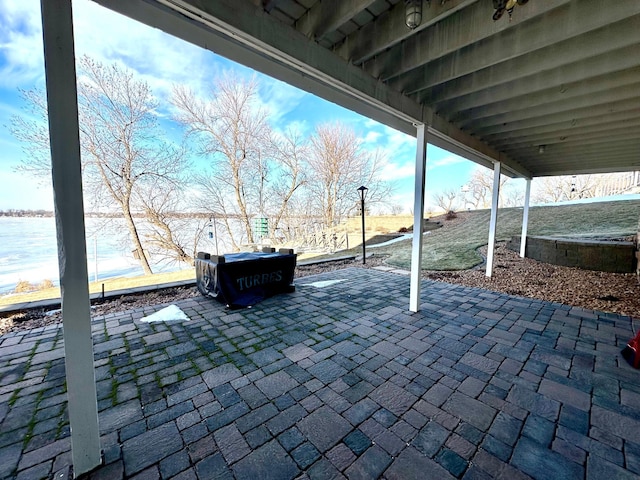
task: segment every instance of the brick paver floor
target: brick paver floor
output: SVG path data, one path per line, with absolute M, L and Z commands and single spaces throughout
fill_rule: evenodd
M 162 307 L 158 305 L 93 320 L 96 371 L 104 465 L 89 477 L 93 479 L 328 479 L 540 479 L 631 479 L 640 476 L 640 374 L 622 360 L 619 351 L 633 334 L 631 318 L 435 282 L 424 282 L 422 312 L 413 315 L 407 311 L 409 278 L 393 273 L 353 268 L 297 280 L 296 293 L 274 297 L 248 309 L 232 311 L 204 296 L 177 303 L 192 321 L 179 323 L 145 324 L 138 319 Z M 56 326 L 0 337 L 0 478 L 68 478 L 71 459 L 65 388 L 62 330 Z M 319 287 L 308 284 L 322 280 L 343 280 Z

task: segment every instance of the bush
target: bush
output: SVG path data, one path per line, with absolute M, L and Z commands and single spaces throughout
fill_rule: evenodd
M 49 279 L 45 279 L 38 285 L 37 289 L 39 290 L 43 290 L 53 288 L 55 287 L 54 283 Z
M 451 210 L 449 211 L 448 211 L 445 217 L 445 220 L 452 220 L 458 217 L 455 211 Z
M 405 227 L 401 227 L 398 231 L 400 233 L 408 233 L 409 231 L 409 229 Z
M 56 287 L 50 279 L 44 279 L 41 283 L 37 284 L 32 283 L 28 281 L 22 280 L 19 281 L 14 289 L 14 293 L 27 293 Z
M 21 280 L 20 280 L 14 289 L 14 293 L 24 293 L 31 292 L 37 290 L 37 287 L 33 284 L 27 281 Z

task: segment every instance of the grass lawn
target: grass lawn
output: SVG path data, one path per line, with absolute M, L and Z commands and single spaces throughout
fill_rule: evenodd
M 91 293 L 98 293 L 102 291 L 102 285 L 104 284 L 105 292 L 137 287 L 155 285 L 193 279 L 195 281 L 195 269 L 190 269 L 173 272 L 133 277 L 118 277 L 90 283 L 89 288 Z M 55 287 L 32 292 L 6 295 L 0 296 L 0 306 L 50 299 L 55 299 L 60 297 L 60 291 L 59 287 Z
M 564 236 L 578 238 L 621 236 L 636 235 L 640 213 L 640 200 L 606 202 L 556 206 L 530 207 L 528 234 L 535 236 Z M 482 262 L 482 258 L 477 254 L 476 249 L 481 246 L 487 244 L 489 227 L 490 210 L 478 210 L 464 213 L 468 219 L 456 225 L 451 225 L 442 217 L 433 219 L 443 221 L 444 227 L 424 236 L 422 269 L 430 270 L 460 270 L 470 268 Z M 499 209 L 496 236 L 497 241 L 509 240 L 512 236 L 521 234 L 523 208 Z M 410 269 L 411 251 L 411 240 L 405 240 L 388 246 L 368 249 L 369 253 L 389 255 L 387 263 L 405 269 Z M 361 254 L 361 247 L 350 249 L 352 253 Z M 346 252 L 337 252 L 342 256 Z
M 593 237 L 629 236 L 636 235 L 640 213 L 640 200 L 621 201 L 542 207 L 530 207 L 528 235 L 580 237 L 586 238 Z M 431 270 L 457 270 L 468 269 L 483 262 L 476 249 L 487 243 L 490 214 L 489 210 L 464 212 L 467 218 L 459 223 L 446 221 L 443 217 L 433 219 L 442 221 L 445 227 L 432 231 L 424 237 L 422 269 Z M 195 278 L 194 268 L 181 271 L 145 276 L 108 279 L 90 285 L 90 292 L 100 292 L 103 284 L 106 291 L 110 291 L 141 286 L 156 285 Z M 368 248 L 366 252 L 378 255 L 388 255 L 387 263 L 400 268 L 409 269 L 411 258 L 411 240 L 404 240 L 384 247 Z M 498 241 L 506 240 L 521 233 L 522 221 L 522 208 L 499 209 L 496 237 Z M 60 294 L 58 287 L 30 293 L 0 296 L 0 306 L 38 300 L 58 298 Z M 339 251 L 331 255 L 300 255 L 298 260 L 306 260 L 337 257 L 348 255 L 361 255 L 361 246 L 347 250 Z M 376 233 L 372 232 L 367 236 L 374 237 Z

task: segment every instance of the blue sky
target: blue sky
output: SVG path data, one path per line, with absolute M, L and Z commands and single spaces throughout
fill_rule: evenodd
M 87 0 L 74 0 L 73 5 L 77 57 L 86 54 L 104 63 L 118 62 L 130 69 L 149 83 L 158 99 L 166 104 L 174 84 L 185 84 L 197 92 L 205 92 L 216 76 L 228 71 L 243 76 L 254 75 L 252 70 L 107 10 Z M 9 133 L 11 116 L 21 113 L 21 102 L 18 90 L 44 86 L 44 73 L 40 17 L 40 2 L 36 0 L 0 0 L 0 208 L 52 209 L 53 202 L 50 188 L 15 170 L 23 154 L 21 146 Z M 391 203 L 401 205 L 407 214 L 413 205 L 413 182 L 415 139 L 364 117 L 281 82 L 259 74 L 261 101 L 269 110 L 273 126 L 283 129 L 293 123 L 310 133 L 317 123 L 340 121 L 351 126 L 369 149 L 381 148 L 387 157 L 383 177 L 395 181 L 398 187 Z M 475 164 L 431 145 L 428 150 L 427 177 L 427 205 L 431 192 L 452 188 L 459 189 L 467 180 Z M 179 136 L 179 127 L 168 120 L 163 125 Z M 169 110 L 160 113 L 170 118 Z

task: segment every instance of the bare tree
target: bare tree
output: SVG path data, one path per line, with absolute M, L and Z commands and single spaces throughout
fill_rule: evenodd
M 490 208 L 491 204 L 491 197 L 493 189 L 493 182 L 494 176 L 492 171 L 483 167 L 477 167 L 474 170 L 468 183 L 468 188 L 465 197 L 466 202 L 471 204 L 476 209 Z M 504 187 L 508 181 L 508 177 L 501 175 L 500 178 L 500 190 Z
M 272 227 L 274 231 L 280 228 L 283 218 L 291 212 L 293 195 L 306 183 L 306 177 L 304 170 L 309 153 L 308 143 L 297 130 L 289 128 L 281 135 L 274 134 L 272 144 L 274 157 L 278 165 L 278 172 L 273 181 L 272 195 L 270 199 L 271 206 L 270 210 L 274 213 Z
M 459 193 L 456 189 L 447 189 L 433 194 L 432 198 L 435 204 L 446 212 L 455 211 L 458 205 Z
M 197 98 L 193 92 L 183 87 L 174 87 L 172 101 L 179 111 L 175 119 L 185 126 L 187 136 L 197 139 L 200 154 L 211 158 L 211 166 L 197 177 L 202 190 L 201 206 L 221 218 L 229 236 L 233 248 L 237 250 L 243 241 L 254 243 L 254 237 L 250 221 L 253 215 L 263 213 L 267 194 L 266 187 L 273 169 L 270 156 L 272 152 L 271 129 L 267 121 L 267 112 L 259 105 L 257 79 L 241 80 L 232 76 L 224 76 L 215 82 L 208 99 Z M 233 219 L 239 221 L 242 232 L 239 236 L 237 223 Z
M 196 219 L 181 213 L 184 203 L 175 192 L 182 192 L 181 183 L 173 184 L 169 179 L 161 178 L 152 178 L 138 191 L 136 197 L 137 202 L 145 214 L 146 223 L 142 233 L 146 247 L 153 257 L 162 259 L 166 261 L 176 261 L 193 265 L 197 251 L 198 243 L 204 233 L 207 223 L 205 219 Z
M 367 203 L 384 202 L 390 195 L 393 186 L 380 178 L 383 161 L 380 152 L 369 152 L 364 150 L 361 141 L 352 129 L 340 123 L 318 125 L 310 141 L 313 149 L 309 158 L 309 174 L 308 190 L 317 212 L 326 228 L 333 226 L 352 208 L 358 197 L 357 189 L 361 184 L 368 188 Z
M 501 189 L 500 196 L 500 206 L 505 207 L 519 207 L 523 206 L 524 202 L 524 193 L 521 189 L 517 189 L 513 188 L 509 189 L 508 188 L 503 191 Z
M 574 200 L 582 198 L 592 198 L 596 196 L 600 185 L 606 180 L 606 175 L 576 175 L 574 176 L 567 176 L 545 177 L 536 180 L 534 184 L 535 188 L 533 196 L 534 201 L 541 203 L 550 203 Z
M 159 213 L 137 201 L 147 197 L 143 192 L 145 185 L 152 184 L 164 189 L 166 195 L 175 194 L 180 187 L 179 177 L 185 165 L 184 151 L 164 142 L 158 124 L 156 112 L 158 105 L 147 83 L 135 79 L 132 73 L 114 64 L 108 67 L 84 55 L 79 61 L 78 97 L 84 185 L 90 202 L 96 209 L 104 209 L 113 204 L 123 216 L 130 240 L 142 268 L 149 275 L 152 271 L 145 250 L 136 213 Z M 47 176 L 50 167 L 48 131 L 46 127 L 46 104 L 41 92 L 33 90 L 22 93 L 31 117 L 13 117 L 11 131 L 22 142 L 28 155 L 22 162 L 21 170 Z M 176 255 L 176 259 L 183 260 L 183 255 Z
M 390 208 L 390 214 L 394 216 L 397 216 L 402 214 L 404 209 L 402 205 L 398 204 L 392 204 Z

